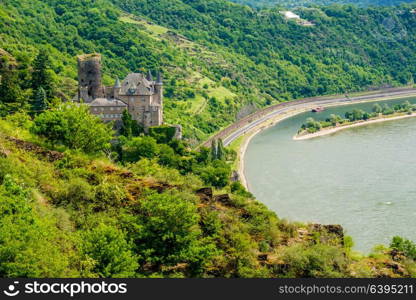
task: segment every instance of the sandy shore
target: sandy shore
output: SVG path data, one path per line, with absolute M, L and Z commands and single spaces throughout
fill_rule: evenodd
M 292 138 L 295 140 L 305 140 L 314 138 L 327 135 L 332 134 L 341 130 L 347 129 L 350 128 L 358 127 L 371 124 L 378 123 L 395 120 L 407 118 L 414 117 L 416 116 L 416 113 L 411 113 L 413 114 L 409 114 L 396 116 L 387 117 L 389 116 L 383 117 L 379 117 L 379 118 L 366 121 L 363 121 L 343 126 L 328 128 L 330 129 L 324 129 L 314 133 L 302 135 L 300 136 L 296 135 Z
M 250 188 L 247 179 L 245 175 L 245 164 L 244 157 L 248 146 L 252 138 L 259 133 L 266 129 L 275 125 L 281 121 L 301 113 L 309 111 L 317 105 L 312 103 L 311 106 L 307 107 L 294 109 L 291 111 L 281 115 L 277 115 L 275 118 L 269 119 L 248 131 L 244 134 L 242 143 L 237 152 L 238 156 L 237 172 L 239 173 L 240 181 L 246 189 L 250 191 Z M 344 103 L 336 103 L 324 105 L 325 108 L 337 106 L 351 105 L 370 102 L 375 102 L 413 97 L 416 95 L 414 94 L 407 94 L 409 95 L 404 95 L 388 97 L 384 99 L 368 99 L 361 101 L 356 101 L 353 103 L 348 102 Z M 413 115 L 406 115 L 402 116 L 394 117 L 394 119 L 412 117 Z M 382 122 L 385 120 L 378 120 L 372 120 Z M 364 125 L 369 123 L 367 121 Z M 357 123 L 352 125 L 358 125 Z

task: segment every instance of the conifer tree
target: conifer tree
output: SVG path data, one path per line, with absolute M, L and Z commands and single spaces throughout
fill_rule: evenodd
M 212 160 L 214 160 L 218 158 L 218 151 L 217 140 L 213 139 L 211 145 L 211 154 Z
M 47 98 L 46 93 L 42 86 L 40 86 L 35 93 L 35 97 L 33 105 L 33 110 L 35 113 L 39 113 L 47 109 Z
M 224 148 L 222 139 L 218 139 L 217 148 L 217 158 L 220 160 L 224 160 L 225 158 L 226 153 L 225 152 L 225 148 Z
M 132 136 L 132 132 L 133 122 L 131 114 L 129 113 L 127 109 L 123 111 L 122 118 L 122 126 L 120 132 L 120 134 L 128 138 L 131 138 Z
M 41 50 L 38 55 L 35 59 L 33 63 L 32 83 L 32 87 L 34 91 L 38 91 L 41 86 L 44 90 L 47 98 L 53 97 L 53 80 L 49 72 L 50 66 L 49 56 L 45 50 Z M 36 97 L 36 93 L 34 96 Z

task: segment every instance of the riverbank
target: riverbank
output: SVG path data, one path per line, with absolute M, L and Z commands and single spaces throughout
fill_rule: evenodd
M 285 109 L 285 111 L 277 114 L 271 113 L 267 115 L 253 126 L 251 126 L 242 132 L 229 143 L 226 140 L 226 145 L 229 146 L 234 147 L 237 153 L 237 157 L 236 170 L 240 178 L 240 182 L 244 185 L 246 189 L 250 191 L 250 187 L 245 175 L 244 165 L 245 167 L 244 157 L 249 143 L 253 137 L 264 130 L 269 128 L 286 119 L 301 113 L 307 112 L 318 105 L 318 103 L 311 103 L 303 104 L 303 106 L 295 106 L 292 108 Z M 326 108 L 331 107 L 373 102 L 403 99 L 416 96 L 416 91 L 409 91 L 409 93 L 392 96 L 368 98 L 361 100 L 356 100 L 352 101 L 352 99 L 341 102 L 334 100 L 334 103 L 319 103 L 319 105 Z M 295 100 L 294 104 L 296 104 Z
M 389 121 L 407 118 L 414 117 L 416 116 L 416 112 L 411 114 L 404 114 L 389 116 L 384 116 L 373 119 L 372 119 L 365 121 L 359 121 L 354 123 L 332 127 L 327 128 L 319 130 L 318 132 L 301 135 L 296 134 L 293 138 L 293 140 L 305 140 L 314 138 L 327 135 L 332 134 L 341 130 L 367 125 Z

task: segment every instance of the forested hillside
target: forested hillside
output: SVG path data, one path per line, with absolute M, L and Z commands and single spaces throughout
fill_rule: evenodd
M 237 182 L 230 182 L 232 164 L 236 153 L 223 147 L 220 140 L 209 149 L 203 148 L 198 152 L 190 150 L 184 142 L 168 139 L 162 135 L 138 136 L 132 131 L 127 118 L 123 118 L 122 135 L 116 137 L 107 124 L 90 114 L 86 106 L 63 104 L 29 115 L 22 112 L 10 115 L 0 120 L 0 277 L 95 277 L 99 278 L 118 277 L 257 277 L 408 277 L 416 275 L 416 245 L 397 236 L 389 247 L 378 247 L 369 257 L 352 252 L 352 239 L 345 236 L 341 226 L 293 223 L 282 220 L 260 203 Z M 30 74 L 35 77 L 39 74 L 35 71 Z
M 392 6 L 404 3 L 414 2 L 414 0 L 287 0 L 230 0 L 236 3 L 247 5 L 254 7 L 260 8 L 277 6 L 286 7 L 298 7 L 303 6 L 308 7 L 318 5 L 345 4 L 351 4 L 363 7 L 370 6 Z
M 1 48 L 9 52 L 22 68 L 31 63 L 39 49 L 44 49 L 51 54 L 52 74 L 57 89 L 56 97 L 72 99 L 76 86 L 76 54 L 98 52 L 104 57 L 106 83 L 112 83 L 116 75 L 123 77 L 130 71 L 162 70 L 165 76 L 166 106 L 166 118 L 169 123 L 183 124 L 186 138 L 196 141 L 205 138 L 234 120 L 258 108 L 275 102 L 316 95 L 339 93 L 380 87 L 412 84 L 416 72 L 415 25 L 416 15 L 411 12 L 411 7 L 362 9 L 346 6 L 335 6 L 296 10 L 302 17 L 316 26 L 302 26 L 293 21 L 286 21 L 278 10 L 257 11 L 221 0 L 207 1 L 169 1 L 125 0 L 73 1 L 65 0 L 27 1 L 9 0 L 0 6 L 0 24 Z M 22 92 L 29 88 L 24 72 L 18 75 Z
M 298 11 L 302 16 L 316 24 L 308 27 L 284 20 L 279 12 L 273 10 L 259 11 L 218 0 L 209 1 L 33 0 L 1 1 L 0 17 L 0 277 L 347 277 L 416 277 L 416 244 L 396 236 L 390 245 L 377 247 L 368 257 L 352 251 L 353 242 L 339 225 L 302 224 L 282 220 L 253 197 L 232 175 L 237 153 L 224 147 L 221 140 L 214 141 L 210 149 L 202 147 L 197 152 L 191 146 L 238 118 L 259 107 L 300 97 L 396 85 L 413 84 L 415 73 L 415 17 L 410 7 L 360 10 L 352 7 L 332 7 Z M 98 52 L 104 56 L 104 80 L 108 84 L 132 71 L 162 70 L 165 78 L 167 122 L 183 124 L 185 132 L 185 140 L 175 140 L 169 126 L 154 127 L 144 136 L 127 111 L 123 113 L 121 130 L 116 135 L 111 126 L 90 113 L 86 105 L 69 103 L 76 91 L 76 54 Z

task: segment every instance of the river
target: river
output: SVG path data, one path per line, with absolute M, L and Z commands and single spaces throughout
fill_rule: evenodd
M 256 135 L 249 144 L 245 156 L 245 174 L 250 190 L 258 200 L 264 203 L 280 217 L 293 221 L 321 223 L 326 224 L 341 224 L 354 241 L 356 250 L 368 252 L 378 244 L 389 244 L 393 236 L 399 235 L 416 241 L 416 142 L 416 118 L 411 118 L 374 124 L 342 130 L 336 133 L 308 140 L 296 141 L 292 139 L 306 118 L 324 119 L 332 113 L 343 115 L 354 108 L 358 108 L 370 111 L 374 103 L 362 103 L 328 108 L 322 113 L 303 113 L 282 121 L 276 125 Z M 412 103 L 416 103 L 416 97 L 396 100 L 374 102 L 382 104 L 386 103 L 390 105 L 408 100 Z

